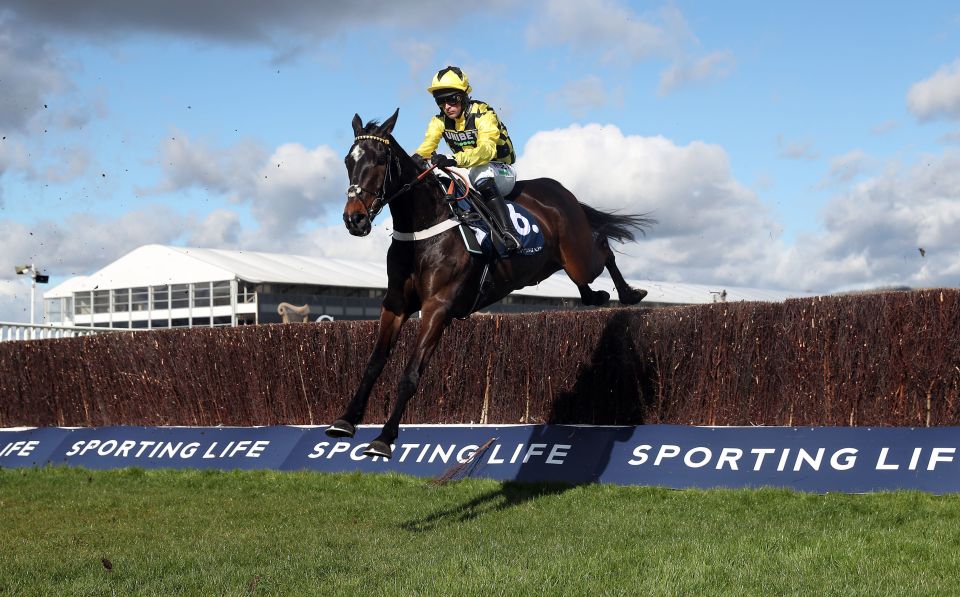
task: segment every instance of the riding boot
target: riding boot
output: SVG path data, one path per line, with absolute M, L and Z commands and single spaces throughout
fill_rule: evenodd
M 510 220 L 506 203 L 494 180 L 487 179 L 480 182 L 477 187 L 492 215 L 494 232 L 500 240 L 508 255 L 516 252 L 520 247 L 519 241 L 511 231 Z

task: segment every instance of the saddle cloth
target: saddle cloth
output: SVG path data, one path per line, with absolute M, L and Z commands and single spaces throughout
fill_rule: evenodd
M 454 212 L 464 223 L 460 225 L 460 232 L 468 251 L 491 258 L 504 257 L 503 247 L 498 243 L 493 242 L 489 227 L 485 221 L 479 217 L 473 204 L 466 199 L 461 199 L 452 208 Z M 537 254 L 544 249 L 544 238 L 539 222 L 527 209 L 512 201 L 506 201 L 509 217 L 508 225 L 520 244 L 520 249 L 512 256 L 527 256 Z M 474 195 L 472 201 L 483 201 Z

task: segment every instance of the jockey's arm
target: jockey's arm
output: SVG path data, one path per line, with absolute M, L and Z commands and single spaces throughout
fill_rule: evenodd
M 494 112 L 490 110 L 483 114 L 476 120 L 477 132 L 477 143 L 475 147 L 466 148 L 453 156 L 461 168 L 471 168 L 486 164 L 495 159 L 497 151 L 497 142 L 500 136 L 499 122 Z
M 426 131 L 424 139 L 420 146 L 414 152 L 425 159 L 429 159 L 436 150 L 442 137 L 444 129 L 444 124 L 442 120 L 435 118 L 431 118 Z

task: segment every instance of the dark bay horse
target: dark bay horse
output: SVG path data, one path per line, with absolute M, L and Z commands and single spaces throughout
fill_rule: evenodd
M 392 415 L 364 454 L 389 458 L 407 402 L 413 395 L 443 332 L 453 319 L 465 317 L 523 287 L 536 284 L 563 268 L 578 288 L 584 305 L 600 306 L 610 300 L 608 292 L 592 290 L 589 285 L 606 268 L 612 277 L 621 303 L 634 304 L 643 299 L 647 291 L 628 286 L 617 266 L 608 240 L 634 241 L 633 230 L 642 231 L 654 221 L 641 215 L 611 214 L 584 205 L 557 181 L 545 178 L 517 182 L 516 189 L 508 197 L 532 213 L 545 241 L 542 251 L 499 259 L 491 263 L 468 252 L 456 227 L 432 234 L 451 218 L 443 187 L 427 165 L 427 171 L 401 148 L 392 135 L 399 110 L 381 124 L 373 120 L 364 127 L 358 114 L 352 121 L 355 141 L 344 159 L 350 182 L 343 218 L 348 231 L 357 237 L 369 234 L 375 216 L 388 204 L 393 217 L 394 237 L 387 254 L 388 287 L 382 303 L 378 336 L 361 381 L 344 414 L 325 431 L 330 437 L 352 437 L 364 414 L 370 394 L 407 319 L 420 310 L 421 321 L 414 348 L 398 386 Z M 397 234 L 419 232 L 417 240 L 397 240 Z M 483 287 L 485 263 L 490 263 Z

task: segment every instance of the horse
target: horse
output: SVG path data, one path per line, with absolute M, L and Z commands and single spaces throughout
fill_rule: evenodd
M 647 291 L 629 286 L 617 266 L 609 241 L 635 241 L 634 229 L 642 233 L 656 221 L 643 214 L 618 214 L 601 211 L 582 203 L 556 180 L 545 178 L 519 181 L 507 198 L 526 209 L 533 216 L 543 237 L 542 251 L 491 260 L 469 253 L 456 229 L 443 186 L 430 165 L 407 154 L 392 135 L 399 113 L 399 108 L 385 122 L 363 122 L 358 114 L 353 119 L 354 142 L 344 159 L 350 184 L 342 217 L 349 234 L 362 237 L 370 233 L 375 217 L 388 205 L 393 218 L 394 236 L 387 253 L 388 288 L 383 298 L 376 341 L 361 380 L 342 417 L 328 427 L 325 434 L 335 438 L 352 438 L 365 412 L 370 394 L 408 318 L 419 311 L 421 322 L 414 346 L 398 385 L 393 413 L 363 454 L 390 459 L 405 407 L 415 392 L 442 335 L 454 318 L 463 318 L 525 286 L 537 284 L 562 268 L 577 287 L 584 305 L 599 306 L 609 302 L 609 293 L 588 286 L 607 268 L 622 304 L 635 304 L 643 299 Z

